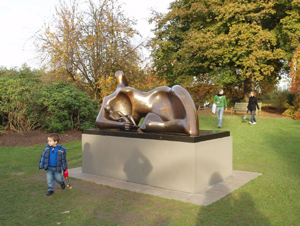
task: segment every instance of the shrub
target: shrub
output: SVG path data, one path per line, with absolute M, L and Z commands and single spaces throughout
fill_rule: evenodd
M 272 105 L 275 107 L 286 107 L 288 106 L 288 102 L 289 94 L 288 90 L 283 90 L 285 91 L 278 91 L 274 92 L 274 95 L 272 101 Z
M 39 125 L 37 124 L 36 120 L 32 120 L 32 116 L 27 114 L 28 111 L 33 100 L 33 96 L 32 92 L 39 82 L 39 80 L 35 78 L 25 78 L 27 79 L 19 78 L 10 79 L 6 78 L 0 78 L 0 98 L 1 102 L 0 103 L 1 119 L 2 125 L 7 124 L 11 129 L 19 131 L 27 131 L 36 129 Z
M 287 103 L 291 106 L 295 105 L 293 103 L 296 97 L 295 94 L 289 93 L 287 96 Z
M 244 102 L 244 100 L 238 97 L 232 97 L 231 96 L 229 104 L 230 103 L 231 105 L 235 105 L 235 103 Z
M 48 131 L 59 132 L 71 129 L 83 129 L 93 127 L 98 111 L 98 102 L 91 99 L 88 95 L 81 91 L 76 89 L 73 85 L 64 82 L 54 83 L 50 85 L 40 85 L 40 80 L 36 78 L 19 77 L 14 79 L 4 78 L 0 78 L 0 101 L 1 123 L 8 125 L 11 129 L 19 131 L 30 131 L 38 128 L 42 128 Z
M 41 108 L 40 114 L 42 117 L 42 127 L 48 131 L 52 131 L 57 132 L 70 129 L 84 129 L 94 127 L 94 122 L 97 116 L 98 112 L 98 102 L 91 99 L 88 95 L 83 92 L 78 90 L 72 85 L 68 83 L 62 82 L 58 82 L 60 83 L 55 83 L 41 87 L 39 92 L 40 98 L 38 98 L 37 107 Z
M 295 112 L 292 108 L 290 108 L 286 110 L 283 114 L 285 116 L 292 117 Z
M 292 118 L 296 120 L 300 120 L 300 109 L 299 109 L 293 114 Z
M 298 95 L 293 95 L 293 100 L 292 104 L 283 114 L 283 115 L 288 116 L 296 120 L 300 120 L 300 96 Z

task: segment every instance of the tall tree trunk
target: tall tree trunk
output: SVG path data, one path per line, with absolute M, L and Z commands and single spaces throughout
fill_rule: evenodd
M 255 87 L 255 82 L 253 78 L 251 77 L 247 78 L 246 79 L 244 82 L 244 101 L 247 102 L 249 101 L 250 93 L 252 91 L 254 91 Z

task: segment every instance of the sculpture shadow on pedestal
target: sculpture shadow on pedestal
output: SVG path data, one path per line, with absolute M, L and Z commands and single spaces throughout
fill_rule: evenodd
M 144 184 L 147 184 L 147 177 L 151 172 L 153 168 L 150 162 L 141 152 L 137 150 L 133 150 L 128 159 L 124 165 L 124 169 L 123 169 L 126 174 L 127 178 L 127 181 L 132 182 Z

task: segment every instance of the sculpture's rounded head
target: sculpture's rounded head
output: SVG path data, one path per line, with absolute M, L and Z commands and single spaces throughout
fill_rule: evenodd
M 123 87 L 128 86 L 128 82 L 123 72 L 124 71 L 117 71 L 115 74 L 116 82 L 117 80 L 118 87 Z
M 108 113 L 113 110 L 111 106 L 110 105 L 106 105 L 104 108 L 107 113 Z

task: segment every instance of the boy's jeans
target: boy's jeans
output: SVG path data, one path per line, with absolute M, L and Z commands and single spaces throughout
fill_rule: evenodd
M 63 178 L 63 177 L 61 173 L 56 172 L 56 167 L 51 167 L 49 166 L 46 172 L 48 188 L 48 191 L 53 191 L 54 189 L 54 184 L 56 180 L 60 185 L 64 183 Z
M 218 120 L 218 127 L 222 127 L 222 121 L 224 109 L 224 107 L 217 107 L 216 110 L 216 112 Z
M 251 123 L 256 122 L 255 115 L 254 117 L 255 111 L 256 110 L 251 110 Z

